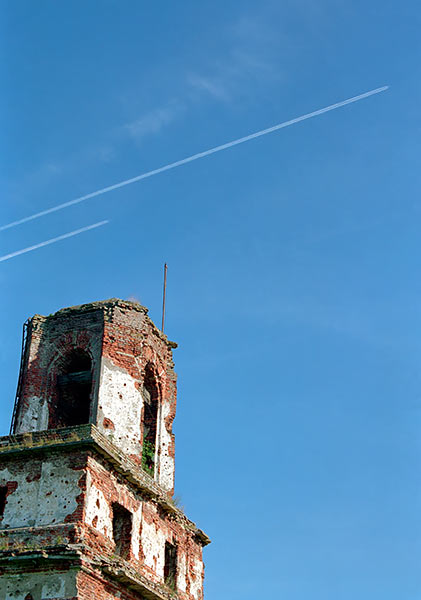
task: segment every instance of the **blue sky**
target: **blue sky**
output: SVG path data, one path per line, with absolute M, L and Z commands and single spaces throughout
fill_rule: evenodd
M 1 35 L 1 225 L 239 137 L 383 85 L 391 85 L 387 92 L 0 233 L 1 256 L 105 219 L 110 224 L 0 263 L 0 373 L 4 389 L 0 410 L 1 434 L 8 432 L 18 371 L 21 325 L 33 313 L 48 314 L 65 306 L 111 297 L 139 298 L 159 324 L 163 262 L 168 261 L 167 334 L 180 345 L 174 353 L 179 380 L 179 401 L 176 423 L 176 487 L 187 512 L 214 540 L 205 551 L 207 600 L 250 600 L 279 597 L 288 600 L 418 600 L 420 596 L 419 558 L 421 549 L 419 466 L 420 450 L 420 215 L 420 11 L 419 2 L 322 0 L 154 3 L 127 1 L 2 2 Z

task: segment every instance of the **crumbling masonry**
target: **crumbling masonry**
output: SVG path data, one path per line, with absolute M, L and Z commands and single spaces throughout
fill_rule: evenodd
M 174 437 L 172 429 L 176 406 L 176 378 L 173 368 L 172 349 L 176 346 L 150 321 L 145 308 L 136 303 L 114 299 L 61 310 L 47 317 L 37 315 L 27 322 L 19 382 L 11 435 L 0 439 L 0 600 L 203 600 L 203 575 L 202 547 L 209 543 L 208 537 L 189 520 L 173 501 L 174 475 Z

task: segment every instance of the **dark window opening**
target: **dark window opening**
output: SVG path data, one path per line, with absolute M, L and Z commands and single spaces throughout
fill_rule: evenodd
M 7 486 L 1 486 L 0 489 L 0 516 L 1 518 L 4 514 L 5 508 L 7 500 L 8 490 Z
M 118 556 L 127 560 L 130 556 L 131 539 L 132 529 L 132 516 L 130 512 L 122 506 L 116 503 L 114 503 L 112 507 L 113 513 L 113 537 L 115 544 L 115 551 Z
M 164 581 L 170 588 L 175 589 L 176 587 L 177 565 L 177 546 L 166 541 L 165 546 L 165 551 L 164 574 Z
M 92 366 L 90 357 L 86 352 L 80 349 L 74 349 L 66 358 L 60 373 L 57 378 L 57 389 L 58 395 L 54 426 L 57 427 L 67 427 L 89 423 L 90 411 L 90 400 L 92 384 Z
M 143 389 L 143 422 L 142 426 L 143 430 L 142 455 L 142 468 L 153 477 L 155 469 L 156 443 L 157 431 L 158 406 L 159 392 L 151 369 L 147 368 L 145 374 Z

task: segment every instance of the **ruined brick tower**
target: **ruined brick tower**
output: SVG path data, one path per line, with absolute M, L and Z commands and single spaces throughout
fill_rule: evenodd
M 174 439 L 172 428 L 176 405 L 176 377 L 173 369 L 172 348 L 176 346 L 149 319 L 145 308 L 136 303 L 113 299 L 61 310 L 47 317 L 36 315 L 26 323 L 19 383 L 10 436 L 0 438 L 0 600 L 201 600 L 203 596 L 203 572 L 202 547 L 209 543 L 207 536 L 190 521 L 173 501 L 174 473 Z

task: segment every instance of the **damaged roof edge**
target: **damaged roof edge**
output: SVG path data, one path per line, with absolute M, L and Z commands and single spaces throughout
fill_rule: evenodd
M 38 320 L 43 321 L 50 319 L 58 318 L 76 313 L 87 313 L 97 311 L 103 311 L 117 307 L 133 310 L 144 314 L 148 322 L 152 327 L 154 333 L 172 349 L 179 347 L 177 343 L 168 339 L 166 335 L 159 329 L 148 315 L 149 309 L 146 307 L 135 301 L 119 299 L 120 298 L 110 298 L 110 299 L 66 307 L 48 315 L 35 314 L 30 320 Z

